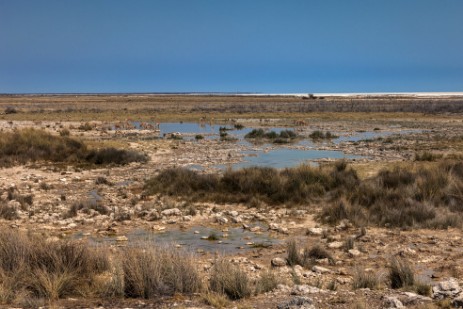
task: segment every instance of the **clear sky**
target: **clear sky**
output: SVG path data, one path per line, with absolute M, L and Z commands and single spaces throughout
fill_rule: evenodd
M 74 0 L 0 0 L 0 93 L 74 92 L 264 92 L 268 93 L 297 92 L 404 92 L 427 91 L 463 91 L 463 0 L 312 0 L 163 0 Z

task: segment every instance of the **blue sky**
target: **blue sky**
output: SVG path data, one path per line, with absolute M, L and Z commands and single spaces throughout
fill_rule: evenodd
M 463 91 L 463 1 L 459 0 L 321 0 L 317 1 L 303 0 L 281 1 L 263 0 L 145 0 L 122 1 L 114 0 L 29 0 L 0 0 L 0 93 L 73 92 L 295 92 L 376 92 Z

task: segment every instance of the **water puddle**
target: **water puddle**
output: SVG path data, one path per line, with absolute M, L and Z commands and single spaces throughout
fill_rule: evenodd
M 245 156 L 244 161 L 232 165 L 232 167 L 236 169 L 254 166 L 259 166 L 279 168 L 293 167 L 302 164 L 310 163 L 312 161 L 323 159 L 352 159 L 352 160 L 365 158 L 364 156 L 352 155 L 348 155 L 341 151 L 327 150 L 307 150 L 283 148 L 284 149 L 274 149 L 267 152 L 245 152 Z M 218 165 L 217 168 L 224 169 L 228 167 L 224 165 Z
M 131 232 L 126 235 L 128 240 L 125 242 L 128 246 L 151 245 L 177 245 L 193 252 L 214 252 L 227 254 L 234 253 L 244 250 L 249 250 L 258 248 L 269 247 L 281 241 L 272 237 L 269 232 L 264 229 L 259 234 L 242 228 L 229 228 L 226 232 L 213 228 L 198 226 L 183 230 L 171 230 L 163 232 L 153 232 L 139 229 Z M 88 239 L 95 244 L 118 244 L 117 237 L 96 237 L 88 236 Z M 73 236 L 79 240 L 85 236 L 81 233 L 78 233 Z

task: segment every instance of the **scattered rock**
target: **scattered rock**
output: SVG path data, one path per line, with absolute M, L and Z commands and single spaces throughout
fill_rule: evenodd
M 277 307 L 279 309 L 292 309 L 296 308 L 301 309 L 312 309 L 314 308 L 312 299 L 311 299 L 307 297 L 295 297 L 288 301 L 278 304 Z
M 282 267 L 287 265 L 287 264 L 286 260 L 282 258 L 276 257 L 271 260 L 271 265 L 274 267 Z
M 169 209 L 166 209 L 161 212 L 161 215 L 164 216 L 179 216 L 183 213 L 177 208 L 173 208 Z
M 325 290 L 322 290 L 316 287 L 307 285 L 295 285 L 291 291 L 291 294 L 293 295 L 297 295 L 316 294 L 320 293 Z
M 349 252 L 348 253 L 350 257 L 357 257 L 361 255 L 361 252 L 359 250 L 355 249 L 351 249 L 347 251 Z
M 439 282 L 432 288 L 433 292 L 433 298 L 441 299 L 447 297 L 454 297 L 461 293 L 461 289 L 458 282 L 455 278 L 449 278 L 448 280 Z
M 236 211 L 231 211 L 230 210 L 229 215 L 233 217 L 236 217 L 240 214 Z
M 332 242 L 328 244 L 328 248 L 335 249 L 339 249 L 343 247 L 344 245 L 344 243 L 340 241 L 336 241 Z
M 320 266 L 315 265 L 317 266 L 313 266 L 311 270 L 316 273 L 322 274 L 327 273 L 331 273 L 331 270 Z
M 452 304 L 454 307 L 458 308 L 462 308 L 463 306 L 463 295 L 459 296 L 457 298 L 453 299 Z
M 241 223 L 243 222 L 243 218 L 240 216 L 235 216 L 237 217 L 232 217 L 231 219 L 233 223 Z
M 319 228 L 309 228 L 307 232 L 307 234 L 312 235 L 314 235 L 319 236 L 323 234 L 324 230 L 325 229 Z
M 386 296 L 384 299 L 384 304 L 385 308 L 405 308 L 405 307 L 402 303 L 397 297 L 391 296 Z
M 228 223 L 228 219 L 224 217 L 220 216 L 216 216 L 215 219 L 216 222 L 220 224 L 224 224 Z

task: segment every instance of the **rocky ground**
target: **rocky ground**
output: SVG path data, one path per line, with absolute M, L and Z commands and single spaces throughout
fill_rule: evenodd
M 268 247 L 251 237 L 243 238 L 241 245 L 225 254 L 224 258 L 246 270 L 251 279 L 257 279 L 267 270 L 271 269 L 276 273 L 279 283 L 275 290 L 238 301 L 228 303 L 229 307 L 246 308 L 420 308 L 446 307 L 446 303 L 463 307 L 463 294 L 460 287 L 463 282 L 463 234 L 460 229 L 440 230 L 405 230 L 368 227 L 363 231 L 346 222 L 338 226 L 321 225 L 316 219 L 317 210 L 324 205 L 307 205 L 296 208 L 274 208 L 264 205 L 230 205 L 185 202 L 174 197 L 146 196 L 143 191 L 144 181 L 162 169 L 175 166 L 201 166 L 206 172 L 217 171 L 216 165 L 225 165 L 239 162 L 244 159 L 242 152 L 258 146 L 211 140 L 173 140 L 161 138 L 152 130 L 107 130 L 109 124 L 95 121 L 89 131 L 78 129 L 82 122 L 54 122 L 0 121 L 0 129 L 6 131 L 26 127 L 42 128 L 56 134 L 65 129 L 70 129 L 70 135 L 97 143 L 114 143 L 149 154 L 150 162 L 98 169 L 83 169 L 73 166 L 59 166 L 41 162 L 0 169 L 0 198 L 20 215 L 12 220 L 2 220 L 2 225 L 42 234 L 52 241 L 58 238 L 82 238 L 116 247 L 129 245 L 134 231 L 141 230 L 154 235 L 180 230 L 192 232 L 191 238 L 198 242 L 212 242 L 201 238 L 209 237 L 193 231 L 198 227 L 208 227 L 218 232 L 216 251 L 195 249 L 198 259 L 198 267 L 206 277 L 220 251 L 221 242 L 226 244 L 228 231 L 235 228 L 276 240 Z M 449 139 L 462 137 L 463 129 L 460 122 L 430 124 L 411 121 L 407 124 L 335 121 L 329 122 L 315 121 L 299 131 L 304 137 L 314 130 L 328 130 L 346 138 L 362 131 L 388 131 L 387 137 L 346 142 L 283 146 L 291 148 L 341 150 L 350 154 L 363 155 L 369 157 L 352 163 L 354 167 L 367 168 L 366 176 L 378 166 L 412 160 L 416 152 L 426 150 L 434 145 L 433 151 L 444 154 L 460 152 L 459 145 L 448 148 L 439 147 L 442 135 Z M 181 297 L 154 301 L 136 300 L 124 300 L 111 304 L 96 300 L 63 300 L 61 305 L 67 307 L 164 307 L 199 308 L 208 307 L 199 295 L 191 298 Z M 433 287 L 428 295 L 418 295 L 414 289 L 390 289 L 387 283 L 388 269 L 392 257 L 402 257 L 412 261 L 417 280 Z M 292 239 L 302 248 L 319 245 L 330 253 L 333 259 L 315 259 L 310 266 L 289 266 L 287 262 L 287 243 Z M 377 277 L 379 285 L 376 289 L 353 289 L 352 285 L 358 273 L 363 271 Z M 177 242 L 177 246 L 190 250 L 188 243 Z M 253 121 L 243 120 L 244 125 L 252 125 Z M 266 145 L 267 150 L 282 146 Z M 255 125 L 264 125 L 256 121 Z

